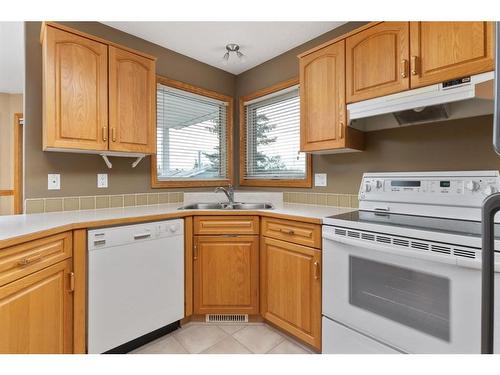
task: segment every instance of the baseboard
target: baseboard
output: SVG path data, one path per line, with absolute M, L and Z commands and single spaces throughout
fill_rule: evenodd
M 154 331 L 144 335 L 103 353 L 104 354 L 125 354 L 165 335 L 174 331 L 180 327 L 180 320 L 160 328 Z

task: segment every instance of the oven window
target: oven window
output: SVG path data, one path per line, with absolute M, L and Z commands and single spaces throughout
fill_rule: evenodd
M 358 257 L 349 256 L 349 300 L 350 304 L 443 340 L 450 341 L 450 281 L 445 278 Z

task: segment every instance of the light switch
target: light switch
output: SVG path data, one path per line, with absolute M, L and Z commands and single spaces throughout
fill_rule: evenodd
M 325 173 L 315 173 L 315 186 L 320 187 L 326 187 L 327 185 L 327 174 Z
M 97 187 L 100 188 L 108 188 L 108 174 L 97 174 Z
M 48 190 L 60 190 L 60 174 L 48 174 Z

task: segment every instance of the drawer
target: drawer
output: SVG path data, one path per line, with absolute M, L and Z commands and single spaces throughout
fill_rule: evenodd
M 295 221 L 263 217 L 262 220 L 262 232 L 263 236 L 274 238 L 306 246 L 317 248 L 321 248 L 321 226 L 316 224 L 306 223 Z
M 259 234 L 259 216 L 194 216 L 194 234 L 199 235 L 235 234 Z
M 28 242 L 1 250 L 0 251 L 0 285 L 3 285 L 56 263 L 72 256 L 72 232 L 66 232 L 60 234 Z

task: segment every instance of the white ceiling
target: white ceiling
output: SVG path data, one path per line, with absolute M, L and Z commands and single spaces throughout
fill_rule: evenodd
M 102 22 L 112 27 L 123 31 L 195 59 L 234 74 L 239 74 L 299 45 L 341 25 L 346 22 Z M 236 43 L 240 45 L 240 50 L 246 56 L 246 61 L 242 62 L 231 56 L 230 61 L 227 65 L 222 64 L 222 57 L 225 52 L 225 45 L 229 43 Z
M 24 77 L 24 37 L 23 22 L 0 22 L 0 93 L 23 93 Z

